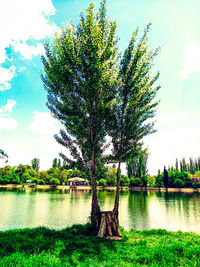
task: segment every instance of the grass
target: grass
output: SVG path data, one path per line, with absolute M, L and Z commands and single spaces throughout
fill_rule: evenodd
M 107 240 L 96 237 L 90 224 L 85 225 L 75 225 L 60 231 L 52 230 L 42 227 L 30 229 L 19 229 L 0 232 L 0 266 L 63 266 L 119 266 L 200 266 L 200 235 L 194 233 L 172 232 L 168 232 L 165 230 L 158 230 L 138 231 L 134 230 L 126 231 L 122 230 L 123 234 L 123 241 L 117 241 Z

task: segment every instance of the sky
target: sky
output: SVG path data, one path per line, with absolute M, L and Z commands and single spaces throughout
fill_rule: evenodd
M 156 122 L 155 127 L 157 132 L 144 138 L 144 142 L 149 152 L 148 169 L 150 174 L 156 174 L 158 169 L 163 169 L 164 165 L 168 166 L 175 163 L 176 158 L 200 157 L 200 36 L 199 32 L 200 18 L 200 0 L 195 0 L 107 0 L 108 16 L 113 20 L 117 20 L 117 35 L 120 39 L 119 46 L 122 51 L 126 48 L 132 33 L 138 26 L 141 33 L 148 22 L 152 20 L 152 29 L 149 36 L 149 45 L 153 49 L 161 46 L 161 51 L 155 62 L 154 71 L 160 71 L 159 83 L 161 87 L 157 96 L 160 101 L 155 118 Z M 80 12 L 85 11 L 89 4 L 89 0 L 9 0 L 0 2 L 0 131 L 0 146 L 9 156 L 8 164 L 17 166 L 19 164 L 30 164 L 34 157 L 40 158 L 41 171 L 51 167 L 53 158 L 58 157 L 59 152 L 68 153 L 65 149 L 55 142 L 53 135 L 59 132 L 60 126 L 59 122 L 53 119 L 46 105 L 46 94 L 39 73 L 44 70 L 41 61 L 41 56 L 44 52 L 43 46 L 46 39 L 53 40 L 55 34 L 61 26 L 65 26 L 72 19 L 76 25 Z M 96 11 L 98 10 L 100 1 L 95 0 Z M 1 162 L 2 167 L 5 162 Z

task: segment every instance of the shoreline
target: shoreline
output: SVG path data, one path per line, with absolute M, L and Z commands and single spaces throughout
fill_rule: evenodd
M 34 189 L 51 190 L 55 189 L 60 190 L 85 190 L 89 191 L 93 189 L 92 188 L 91 186 L 76 186 L 76 188 L 70 188 L 70 186 L 68 185 L 24 185 L 8 184 L 6 185 L 0 185 L 0 189 L 4 188 L 9 189 L 18 189 L 22 188 L 27 189 Z M 141 191 L 146 192 L 144 191 L 149 191 L 166 192 L 166 189 L 164 188 L 148 187 L 121 187 L 121 191 Z M 200 192 L 200 190 L 199 189 L 189 188 L 169 188 L 168 187 L 167 192 L 176 192 L 187 193 Z M 114 186 L 97 186 L 97 190 L 102 191 L 102 190 L 109 191 L 116 191 L 116 187 Z

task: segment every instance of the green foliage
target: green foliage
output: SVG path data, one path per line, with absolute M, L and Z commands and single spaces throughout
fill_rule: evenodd
M 139 177 L 139 178 L 143 177 L 147 175 L 147 167 L 148 153 L 147 149 L 141 150 L 143 149 L 139 148 L 137 153 L 136 153 L 134 157 L 130 158 L 127 164 L 126 164 L 128 176 L 129 178 L 133 176 L 135 177 Z
M 27 181 L 27 180 L 31 180 L 31 176 L 27 173 L 23 173 L 21 177 L 21 182 L 23 183 Z
M 36 178 L 34 178 L 33 177 L 32 182 L 36 184 L 36 185 L 39 184 L 40 179 Z
M 0 160 L 3 160 L 1 159 L 5 160 L 6 164 L 8 161 L 8 156 L 1 148 L 0 151 Z
M 130 182 L 129 186 L 130 185 L 132 187 L 137 187 L 141 186 L 141 180 L 138 178 L 131 177 Z
M 122 175 L 120 175 L 120 186 L 123 186 L 128 187 L 130 182 L 130 178 L 129 180 L 128 176 Z
M 35 158 L 31 161 L 32 167 L 37 173 L 39 171 L 40 165 L 40 159 L 39 158 Z
M 20 184 L 20 180 L 19 175 L 15 174 L 16 173 L 11 173 L 10 178 L 10 182 L 13 184 Z
M 117 38 L 115 37 L 116 23 L 108 19 L 106 15 L 105 2 L 103 1 L 100 6 L 99 12 L 95 15 L 94 12 L 94 4 L 90 3 L 85 16 L 82 12 L 77 26 L 72 23 L 62 28 L 59 34 L 57 34 L 53 43 L 46 42 L 45 49 L 46 54 L 42 59 L 45 74 L 41 76 L 48 95 L 48 106 L 54 116 L 65 126 L 65 130 L 61 130 L 59 135 L 55 136 L 56 140 L 62 145 L 70 150 L 70 158 L 62 154 L 60 155 L 65 161 L 65 167 L 72 169 L 76 168 L 87 173 L 91 171 L 94 180 L 96 183 L 96 166 L 100 165 L 106 133 L 105 126 L 105 120 L 107 116 L 111 101 L 115 98 L 115 92 L 117 85 L 116 77 L 117 61 Z
M 40 185 L 44 185 L 45 183 L 45 181 L 41 179 L 38 179 L 38 184 Z
M 114 186 L 116 185 L 116 181 L 117 169 L 116 170 L 115 166 L 108 166 L 107 169 L 106 177 L 106 181 L 108 186 Z
M 179 187 L 178 188 L 184 187 L 185 184 L 183 180 L 179 179 L 175 179 L 174 183 L 175 187 Z
M 60 183 L 60 181 L 59 180 L 55 178 L 51 178 L 49 183 L 51 184 L 49 185 L 59 185 Z
M 38 175 L 37 175 L 39 179 L 44 180 L 47 185 L 49 182 L 50 177 L 48 173 L 48 171 L 42 171 L 38 172 Z
M 106 180 L 105 179 L 101 179 L 98 181 L 98 185 L 101 186 L 106 186 L 107 184 Z
M 165 186 L 163 185 L 164 179 L 163 173 L 161 174 L 159 170 L 158 173 L 155 177 L 155 186 L 160 188 L 161 187 Z

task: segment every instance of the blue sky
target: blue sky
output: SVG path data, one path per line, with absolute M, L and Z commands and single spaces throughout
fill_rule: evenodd
M 157 113 L 156 122 L 157 133 L 145 138 L 144 141 L 150 152 L 148 169 L 151 174 L 156 174 L 158 169 L 162 169 L 164 165 L 175 163 L 175 158 L 200 156 L 200 70 L 200 37 L 199 33 L 200 17 L 200 0 L 161 0 L 108 0 L 108 16 L 117 21 L 117 34 L 120 39 L 119 43 L 121 50 L 125 49 L 133 31 L 139 26 L 141 33 L 146 25 L 151 19 L 153 24 L 149 42 L 151 48 L 161 47 L 161 52 L 155 62 L 155 70 L 159 70 L 161 74 L 159 82 L 162 86 L 158 95 L 160 102 Z M 53 135 L 59 131 L 59 123 L 52 118 L 46 106 L 46 95 L 38 72 L 43 68 L 39 57 L 43 52 L 43 46 L 45 39 L 52 39 L 55 32 L 68 23 L 71 18 L 76 24 L 81 10 L 85 11 L 91 1 L 85 0 L 33 0 L 10 0 L 0 2 L 0 27 L 1 31 L 0 40 L 0 145 L 9 155 L 9 165 L 16 165 L 20 163 L 30 164 L 32 158 L 39 157 L 41 161 L 41 169 L 50 168 L 53 158 L 58 156 L 58 152 L 67 152 L 54 141 Z M 94 1 L 97 9 L 101 1 Z

